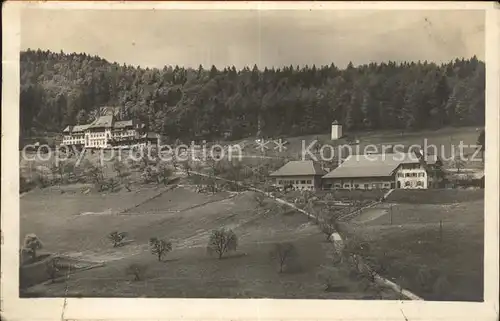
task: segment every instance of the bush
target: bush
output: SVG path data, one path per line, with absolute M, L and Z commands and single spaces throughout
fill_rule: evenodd
M 32 260 L 35 260 L 37 255 L 37 250 L 42 249 L 43 245 L 39 238 L 34 234 L 27 234 L 25 237 L 23 245 L 23 250 L 31 256 Z
M 123 242 L 127 235 L 127 233 L 125 232 L 121 232 L 113 231 L 115 232 L 111 232 L 108 236 L 108 239 L 112 242 L 113 246 L 113 247 L 117 247 L 124 244 L 123 243 Z
M 102 189 L 108 189 L 112 192 L 115 192 L 119 185 L 119 181 L 117 179 L 113 178 L 109 178 L 109 179 L 105 181 L 105 187 Z
M 169 252 L 172 250 L 172 243 L 154 237 L 150 239 L 149 243 L 151 250 L 152 254 L 157 256 L 159 262 L 160 261 L 161 261 L 163 256 L 164 256 Z
M 147 271 L 147 266 L 143 264 L 133 263 L 126 267 L 125 273 L 128 275 L 133 275 L 134 277 L 134 281 L 140 281 L 144 279 L 146 271 Z
M 235 251 L 237 247 L 238 243 L 238 239 L 235 233 L 231 230 L 226 230 L 223 228 L 218 230 L 213 230 L 208 242 L 207 249 L 208 254 L 211 255 L 215 253 L 220 260 L 228 251 Z

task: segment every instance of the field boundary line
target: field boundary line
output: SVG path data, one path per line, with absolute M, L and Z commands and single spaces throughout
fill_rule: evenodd
M 357 209 L 353 211 L 343 215 L 338 218 L 339 221 L 343 221 L 354 218 L 355 216 L 355 214 L 361 214 L 361 211 L 373 207 L 382 203 L 383 202 L 377 201 L 373 201 L 373 202 L 359 209 Z
M 177 187 L 177 185 L 171 185 L 173 186 L 168 186 L 166 189 L 155 195 L 135 205 L 118 212 L 119 215 L 122 214 L 126 213 L 131 210 L 140 206 L 154 199 L 159 197 L 165 193 Z
M 268 197 L 273 199 L 278 202 L 286 205 L 293 208 L 303 214 L 310 218 L 315 218 L 313 215 L 291 203 L 287 201 L 280 198 L 274 196 L 270 193 L 261 190 L 253 187 L 248 187 L 239 182 L 215 176 L 211 176 L 214 178 L 230 182 L 245 187 L 250 190 L 261 193 Z M 422 300 L 424 299 L 409 291 L 405 289 L 393 282 L 383 277 L 378 274 L 375 274 L 375 278 L 392 289 L 398 293 L 400 293 L 406 297 L 411 300 Z M 337 237 L 339 239 L 341 246 L 344 244 L 344 240 L 338 231 L 334 234 L 334 241 Z M 202 176 L 208 177 L 209 175 L 197 172 L 190 171 L 190 173 L 196 174 Z M 370 267 L 365 264 L 366 263 L 362 263 L 366 269 Z M 381 202 L 375 202 L 374 204 L 368 205 L 371 206 Z

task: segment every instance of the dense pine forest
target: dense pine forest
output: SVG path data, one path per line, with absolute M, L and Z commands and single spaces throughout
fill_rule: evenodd
M 485 64 L 474 57 L 467 59 L 457 59 L 444 64 L 424 62 L 402 62 L 371 63 L 355 67 L 351 62 L 344 70 L 332 64 L 324 66 L 290 66 L 278 68 L 260 68 L 255 65 L 238 70 L 233 66 L 220 69 L 200 65 L 197 69 L 167 66 L 162 69 L 146 68 L 109 62 L 99 57 L 85 54 L 27 50 L 21 53 L 21 65 L 20 117 L 22 135 L 26 137 L 44 131 L 60 132 L 66 125 L 90 122 L 100 106 L 120 106 L 119 119 L 138 118 L 145 122 L 149 129 L 173 138 L 188 139 L 238 139 L 250 136 L 302 135 L 329 132 L 331 121 L 336 119 L 353 131 L 385 129 L 415 130 L 448 126 L 484 125 Z

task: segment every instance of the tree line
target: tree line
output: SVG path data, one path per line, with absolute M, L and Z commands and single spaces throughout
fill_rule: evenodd
M 207 69 L 200 65 L 198 69 L 167 66 L 160 69 L 113 63 L 99 57 L 86 54 L 29 50 L 21 52 L 20 117 L 22 135 L 29 136 L 45 131 L 60 132 L 66 125 L 87 123 L 94 118 L 100 106 L 118 106 L 120 119 L 137 118 L 144 122 L 150 131 L 155 131 L 173 139 L 237 139 L 253 136 L 303 135 L 329 132 L 332 120 L 338 120 L 350 131 L 386 129 L 413 130 L 470 125 L 480 126 L 484 124 L 485 64 L 475 56 L 469 59 L 456 59 L 447 63 L 438 64 L 426 61 L 369 63 L 355 67 L 351 62 L 344 70 L 333 64 L 321 66 L 292 66 L 260 69 L 256 65 L 238 70 L 233 66 L 220 69 L 213 66 Z

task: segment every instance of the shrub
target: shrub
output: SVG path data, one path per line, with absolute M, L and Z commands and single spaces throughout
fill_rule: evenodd
M 144 183 L 158 182 L 158 173 L 155 167 L 154 167 L 150 165 L 146 165 L 144 168 L 142 173 L 141 176 Z
M 151 249 L 152 254 L 157 256 L 159 262 L 160 261 L 161 261 L 163 256 L 164 256 L 169 252 L 172 250 L 172 243 L 170 242 L 153 237 L 154 238 L 150 238 L 149 244 Z
M 126 232 L 121 232 L 113 231 L 115 232 L 111 232 L 108 236 L 108 239 L 112 242 L 113 246 L 113 247 L 117 247 L 123 244 L 124 239 L 126 238 L 127 234 Z
M 23 250 L 31 256 L 32 260 L 36 259 L 37 250 L 42 249 L 43 245 L 39 238 L 34 234 L 27 234 L 25 237 L 23 245 Z
M 162 163 L 159 163 L 156 169 L 156 174 L 157 182 L 158 184 L 162 183 L 166 186 L 168 184 L 169 180 L 173 173 L 173 170 L 169 167 Z
M 215 253 L 220 260 L 228 251 L 235 251 L 237 247 L 238 243 L 238 239 L 235 233 L 231 230 L 226 230 L 223 228 L 218 230 L 213 230 L 209 239 L 207 247 L 207 252 L 211 255 Z
M 145 272 L 147 271 L 147 266 L 143 264 L 133 263 L 126 267 L 125 273 L 128 275 L 133 275 L 134 277 L 134 281 L 138 281 L 143 280 L 145 276 Z
M 279 267 L 279 272 L 282 273 L 285 265 L 298 257 L 298 252 L 295 246 L 291 243 L 285 242 L 287 243 L 279 243 L 275 244 L 270 254 L 273 259 L 277 260 Z
M 119 181 L 117 179 L 113 178 L 109 178 L 106 182 L 106 188 L 110 190 L 111 192 L 115 192 L 119 185 Z

